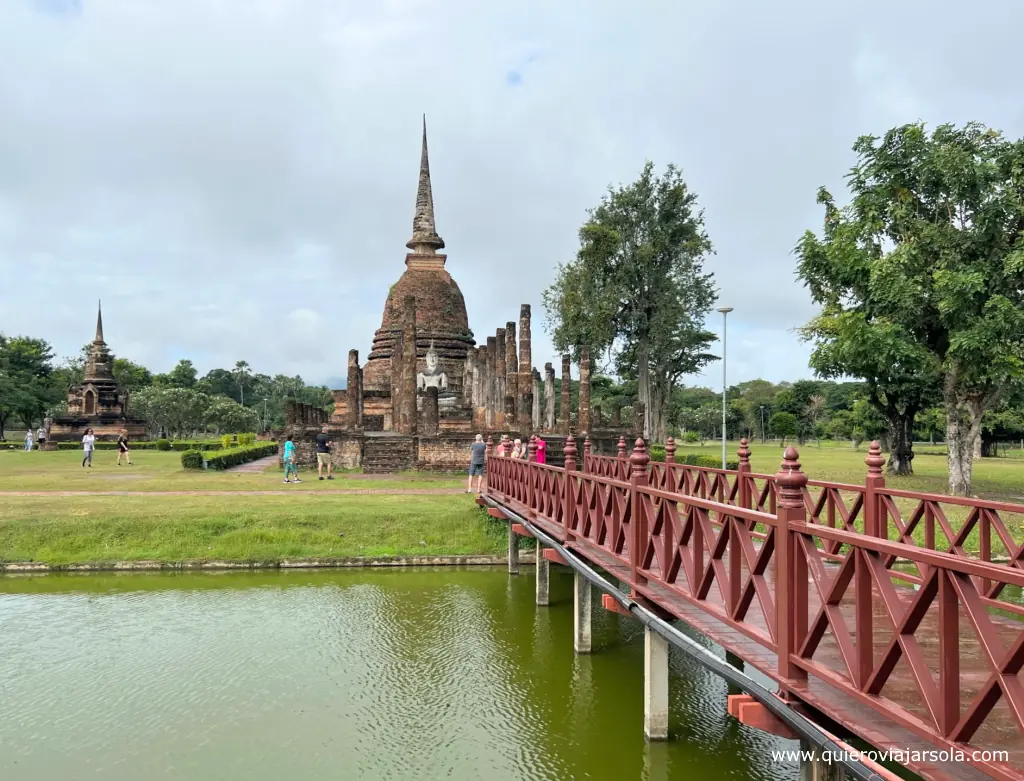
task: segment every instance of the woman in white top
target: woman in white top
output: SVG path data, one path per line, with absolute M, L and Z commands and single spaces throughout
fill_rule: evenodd
M 27 430 L 25 437 L 25 451 L 31 451 L 33 447 L 33 434 L 31 430 Z
M 84 468 L 88 462 L 90 469 L 92 466 L 92 457 L 95 444 L 95 436 L 91 428 L 87 428 L 82 439 L 84 454 L 82 465 Z

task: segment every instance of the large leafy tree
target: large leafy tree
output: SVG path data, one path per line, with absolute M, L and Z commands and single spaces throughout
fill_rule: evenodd
M 55 399 L 54 390 L 51 380 L 53 351 L 45 340 L 21 336 L 8 338 L 0 333 L 0 438 L 4 437 L 4 426 L 13 415 L 29 428 L 43 421 L 47 409 Z
M 620 377 L 637 380 L 637 400 L 645 406 L 644 436 L 664 439 L 670 399 L 673 388 L 684 375 L 696 372 L 715 357 L 706 351 L 715 336 L 704 328 L 704 320 L 717 298 L 711 275 L 703 272 L 703 261 L 713 251 L 694 192 L 687 187 L 680 170 L 671 164 L 660 178 L 649 161 L 634 184 L 611 189 L 580 230 L 580 248 L 574 261 L 560 266 L 556 282 L 543 294 L 549 325 L 557 348 L 578 355 L 580 347 L 611 354 Z
M 891 129 L 883 138 L 864 136 L 854 146 L 858 159 L 848 178 L 852 200 L 840 209 L 826 190 L 819 190 L 819 201 L 826 206 L 825 230 L 821 239 L 809 233 L 801 240 L 799 273 L 826 317 L 855 323 L 860 334 L 883 335 L 887 351 L 900 357 L 901 374 L 932 374 L 938 379 L 946 413 L 949 483 L 951 494 L 970 495 L 975 444 L 980 437 L 984 413 L 1024 371 L 1024 141 L 1009 141 L 996 131 L 973 122 L 961 128 L 943 124 L 929 134 L 921 123 Z

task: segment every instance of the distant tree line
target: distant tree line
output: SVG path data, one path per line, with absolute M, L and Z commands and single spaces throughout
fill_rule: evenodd
M 201 377 L 190 360 L 182 359 L 168 372 L 155 374 L 145 367 L 124 358 L 114 358 L 112 372 L 121 389 L 130 392 L 129 414 L 145 418 L 151 426 L 153 435 L 187 437 L 202 433 L 219 434 L 258 431 L 284 426 L 284 402 L 291 400 L 312 404 L 331 411 L 332 399 L 329 388 L 308 386 L 300 376 L 268 375 L 254 372 L 247 361 L 238 361 L 232 369 L 213 369 Z M 65 412 L 68 387 L 82 382 L 88 346 L 83 347 L 80 355 L 55 362 L 52 347 L 43 339 L 22 336 L 10 337 L 0 334 L 0 439 L 4 438 L 6 429 L 38 427 L 47 415 L 55 417 Z

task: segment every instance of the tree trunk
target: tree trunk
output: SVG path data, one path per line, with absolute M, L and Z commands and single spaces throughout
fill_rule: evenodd
M 967 497 L 971 495 L 973 464 L 976 442 L 980 443 L 980 435 L 983 406 L 976 402 L 962 403 L 958 397 L 953 378 L 946 379 L 945 397 L 947 416 L 947 435 L 949 487 L 950 494 Z
M 905 476 L 913 474 L 912 461 L 914 457 L 912 436 L 914 417 L 913 413 L 907 414 L 897 413 L 888 419 L 888 430 L 891 447 L 887 464 L 887 474 Z
M 662 378 L 658 378 L 652 385 L 650 392 L 651 397 L 650 412 L 652 442 L 664 442 L 667 437 L 667 418 L 668 398 L 669 394 L 665 392 L 662 382 Z
M 977 459 L 983 457 L 983 446 L 980 428 L 974 440 L 972 448 L 973 452 L 973 458 Z
M 642 437 L 649 442 L 652 429 L 652 414 L 653 406 L 651 396 L 651 383 L 649 357 L 649 347 L 647 339 L 641 339 L 638 348 L 637 356 L 638 360 L 638 399 L 644 406 L 644 417 Z

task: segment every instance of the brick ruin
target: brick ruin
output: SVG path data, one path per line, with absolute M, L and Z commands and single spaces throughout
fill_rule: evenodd
M 82 383 L 69 387 L 66 414 L 47 422 L 48 433 L 47 439 L 51 446 L 60 441 L 79 441 L 88 427 L 92 429 L 98 441 L 115 441 L 123 431 L 133 440 L 145 439 L 146 433 L 146 424 L 144 420 L 129 416 L 129 393 L 121 391 L 113 376 L 113 356 L 104 339 L 101 307 L 98 308 L 95 338 L 89 345 Z
M 528 439 L 531 434 L 550 436 L 548 454 L 550 462 L 558 463 L 566 432 L 585 433 L 593 426 L 592 440 L 600 442 L 601 417 L 590 410 L 590 352 L 582 351 L 579 373 L 579 411 L 570 410 L 570 356 L 563 356 L 561 398 L 555 418 L 554 371 L 548 363 L 543 378 L 532 363 L 530 304 L 521 304 L 518 322 L 510 319 L 479 345 L 469 327 L 464 297 L 446 268 L 447 255 L 437 253 L 446 246 L 436 231 L 425 125 L 424 121 L 416 202 L 404 273 L 388 292 L 380 329 L 376 331 L 366 364 L 360 367 L 358 350 L 349 350 L 346 389 L 332 391 L 335 412 L 331 415 L 294 403 L 286 413 L 286 428 L 280 439 L 291 434 L 301 461 L 315 463 L 313 444 L 322 425 L 327 424 L 334 445 L 332 461 L 340 468 L 363 467 L 364 471 L 397 471 L 408 469 L 464 472 L 475 433 L 499 439 L 503 434 Z M 617 442 L 620 431 L 608 432 L 608 440 Z

